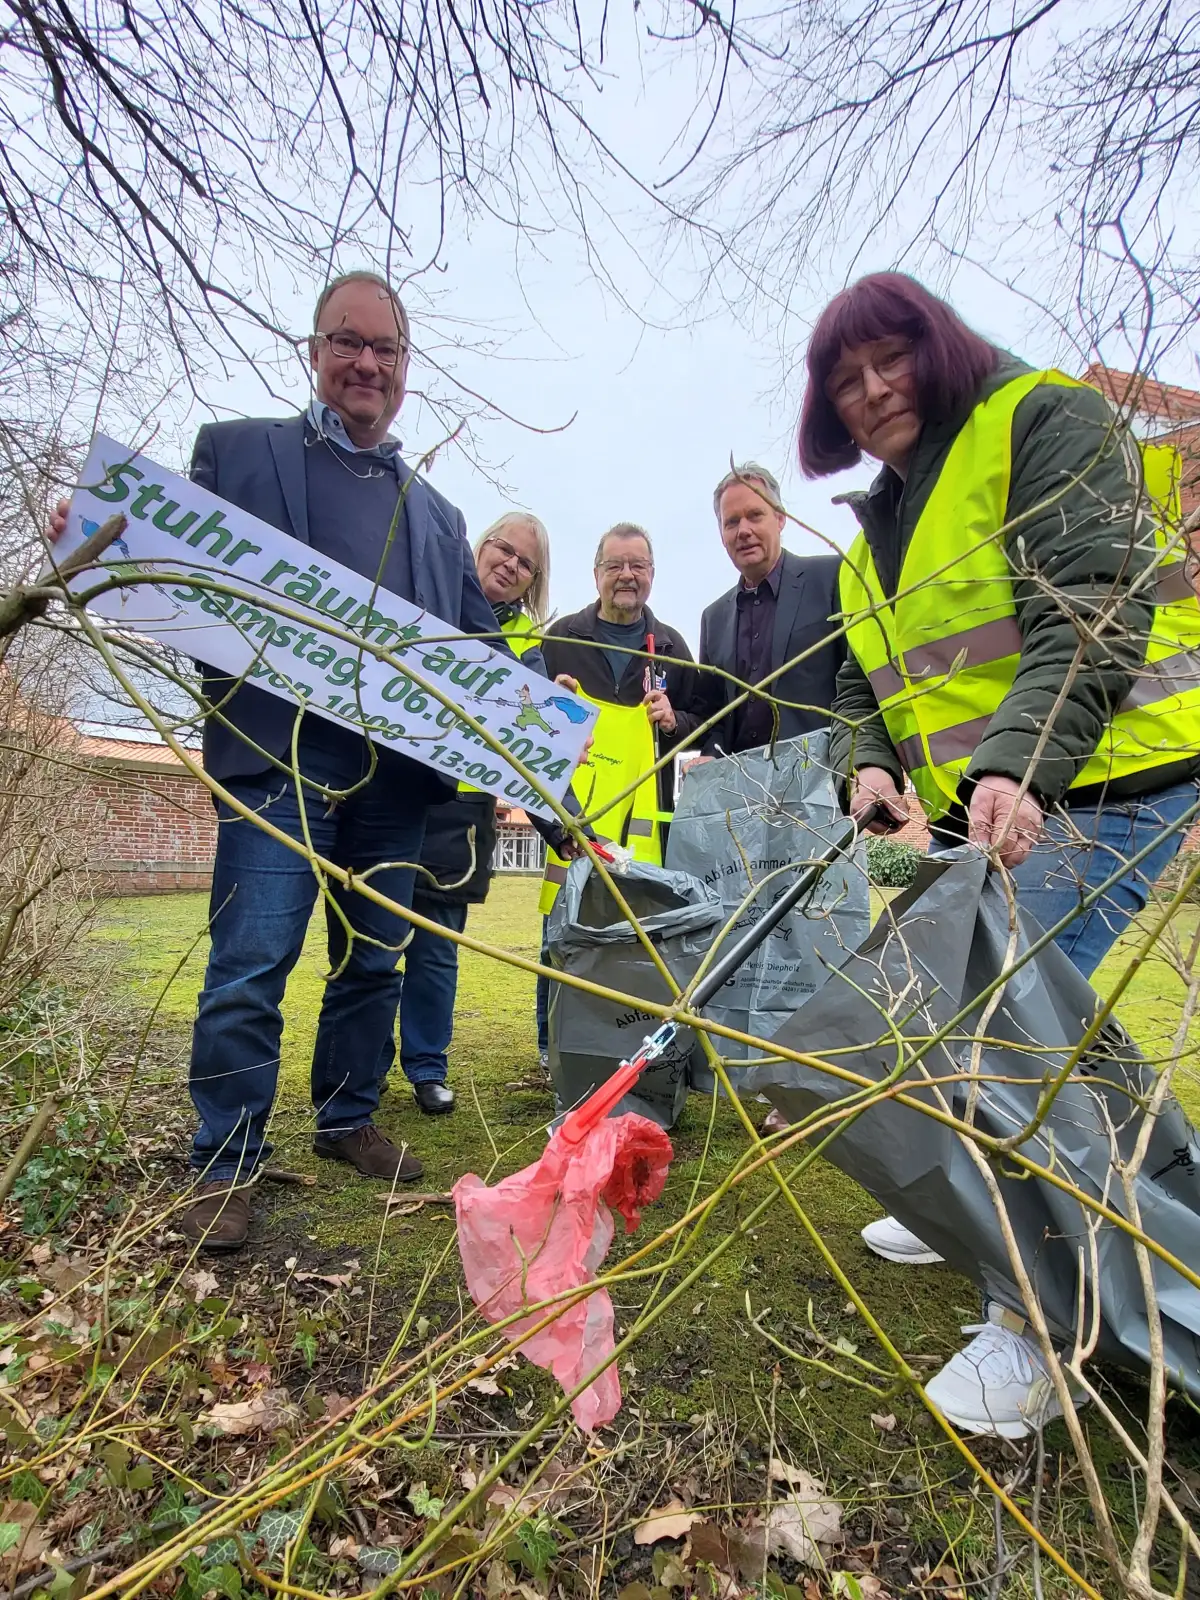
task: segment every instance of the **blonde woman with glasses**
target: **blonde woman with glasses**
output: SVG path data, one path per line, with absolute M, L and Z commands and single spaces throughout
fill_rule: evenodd
M 458 945 L 452 940 L 417 926 L 404 953 L 404 975 L 400 1003 L 400 1061 L 420 1111 L 431 1116 L 452 1112 L 456 1098 L 447 1081 L 458 973 Z M 462 933 L 470 905 L 484 902 L 490 886 L 496 837 L 494 796 L 462 787 L 450 802 L 430 808 L 412 909 L 449 930 Z M 473 545 L 480 585 L 495 615 L 498 633 L 526 666 L 545 674 L 538 630 L 547 620 L 550 561 L 549 538 L 544 524 L 530 512 L 509 511 L 489 526 Z M 573 858 L 578 850 L 562 826 L 533 819 L 534 825 L 555 851 Z M 385 1077 L 395 1057 L 390 1039 L 381 1068 Z

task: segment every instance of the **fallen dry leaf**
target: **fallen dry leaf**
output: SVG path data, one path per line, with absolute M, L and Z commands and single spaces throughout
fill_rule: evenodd
M 695 1523 L 701 1520 L 701 1514 L 688 1509 L 677 1499 L 672 1499 L 666 1505 L 651 1512 L 647 1519 L 635 1528 L 633 1536 L 635 1544 L 643 1546 L 667 1539 L 678 1539 L 687 1533 Z
M 881 1580 L 873 1574 L 842 1571 L 838 1570 L 829 1573 L 830 1593 L 841 1600 L 849 1600 L 856 1595 L 861 1596 L 863 1600 L 888 1600 L 888 1595 Z
M 469 1380 L 465 1387 L 476 1392 L 486 1395 L 497 1395 L 502 1392 L 501 1387 L 494 1379 L 488 1376 Z
M 325 1274 L 301 1271 L 294 1274 L 295 1282 L 319 1282 L 334 1288 L 345 1288 L 350 1286 L 356 1272 L 360 1270 L 359 1260 L 351 1260 L 343 1263 L 347 1270 L 339 1274 Z
M 678 1589 L 685 1590 L 690 1587 L 692 1575 L 686 1570 L 677 1556 L 671 1553 L 662 1564 L 658 1576 L 658 1587 L 667 1590 Z
M 52 1337 L 65 1337 L 76 1343 L 85 1344 L 90 1342 L 91 1329 L 87 1317 L 78 1313 L 68 1304 L 58 1299 L 38 1318 L 35 1327 L 40 1334 Z
M 32 1502 L 8 1500 L 0 1508 L 0 1523 L 14 1524 L 21 1529 L 21 1537 L 4 1558 L 5 1563 L 11 1563 L 14 1556 L 18 1556 L 18 1570 L 41 1564 L 41 1559 L 51 1543 L 37 1523 L 38 1509 Z
M 767 1520 L 767 1548 L 772 1554 L 785 1553 L 803 1565 L 817 1565 L 822 1560 L 818 1546 L 834 1542 L 840 1533 L 842 1507 L 838 1502 L 823 1498 L 827 1492 L 823 1484 L 806 1474 L 806 1484 L 793 1483 L 790 1498 L 772 1507 Z
M 353 1560 L 357 1557 L 360 1548 L 359 1543 L 352 1537 L 336 1537 L 331 1540 L 328 1551 L 329 1559 L 336 1559 L 343 1557 Z
M 235 1437 L 273 1431 L 295 1420 L 299 1413 L 284 1388 L 262 1390 L 245 1401 L 217 1403 L 201 1414 L 197 1420 L 202 1424 L 212 1427 L 221 1435 Z
M 728 1569 L 730 1562 L 730 1543 L 724 1531 L 715 1523 L 702 1520 L 693 1525 L 689 1532 L 685 1559 L 706 1564 L 724 1570 Z
M 184 1279 L 184 1284 L 193 1291 L 195 1301 L 198 1303 L 209 1297 L 219 1295 L 219 1284 L 215 1273 L 206 1269 L 199 1269 L 186 1275 Z
M 770 1482 L 786 1483 L 790 1486 L 807 1484 L 812 1481 L 810 1475 L 803 1469 L 796 1467 L 776 1457 L 770 1457 L 768 1465 L 768 1477 Z
M 897 1420 L 894 1414 L 884 1414 L 872 1413 L 870 1419 L 873 1425 L 882 1432 L 890 1433 L 894 1431 L 897 1425 Z
M 503 1600 L 517 1591 L 517 1580 L 512 1568 L 501 1558 L 496 1558 L 488 1566 L 485 1585 L 486 1600 Z
M 41 1276 L 60 1294 L 68 1294 L 91 1276 L 91 1270 L 82 1257 L 71 1257 L 59 1256 L 46 1267 Z

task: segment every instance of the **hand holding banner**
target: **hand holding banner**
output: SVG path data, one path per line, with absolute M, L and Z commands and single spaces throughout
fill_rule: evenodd
M 542 816 L 553 814 L 511 761 L 520 761 L 556 800 L 562 800 L 597 717 L 594 707 L 525 667 L 278 530 L 105 436 L 95 436 L 56 554 L 69 555 L 116 509 L 125 513 L 129 526 L 99 562 L 100 569 L 137 581 L 95 597 L 90 608 L 125 631 L 148 637 L 337 723 L 358 727 L 377 742 Z M 73 592 L 86 592 L 97 583 L 95 567 L 70 581 Z M 493 750 L 460 712 L 491 733 L 506 753 Z

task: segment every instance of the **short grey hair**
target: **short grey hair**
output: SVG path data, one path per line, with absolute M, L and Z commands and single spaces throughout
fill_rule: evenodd
M 607 541 L 613 538 L 640 538 L 645 542 L 651 565 L 655 561 L 651 538 L 647 531 L 639 525 L 631 522 L 619 522 L 602 534 L 594 557 L 594 568 L 598 568 L 603 559 Z
M 408 314 L 398 293 L 385 277 L 369 269 L 356 269 L 340 275 L 328 281 L 318 296 L 313 315 L 313 334 L 319 330 L 319 320 L 330 299 L 340 288 L 357 283 L 373 284 L 391 299 L 397 311 L 406 344 L 411 343 Z
M 479 535 L 472 548 L 476 558 L 484 545 L 498 535 L 503 537 L 507 529 L 526 526 L 533 534 L 537 553 L 537 570 L 521 602 L 522 608 L 532 621 L 540 625 L 546 622 L 549 609 L 550 547 L 548 531 L 540 519 L 529 511 L 513 510 L 503 514 Z
M 782 513 L 783 502 L 779 483 L 770 471 L 756 462 L 749 461 L 735 467 L 722 478 L 714 491 L 713 499 L 714 513 L 720 519 L 720 504 L 723 493 L 731 486 L 744 481 L 760 485 L 767 491 L 765 497 L 775 510 Z

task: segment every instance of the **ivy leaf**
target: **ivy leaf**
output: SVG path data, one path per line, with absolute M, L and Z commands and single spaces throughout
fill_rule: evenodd
M 215 1591 L 230 1600 L 240 1600 L 243 1592 L 242 1576 L 240 1570 L 235 1566 L 224 1564 L 214 1568 L 206 1567 L 203 1574 L 203 1581 L 209 1591 Z
M 17 1546 L 21 1539 L 23 1530 L 20 1524 L 9 1522 L 0 1523 L 0 1554 L 6 1553 Z
M 402 1552 L 393 1548 L 364 1547 L 360 1547 L 354 1558 L 361 1572 L 373 1576 L 385 1576 L 393 1572 L 399 1567 L 402 1557 Z
M 545 1582 L 550 1562 L 559 1554 L 551 1520 L 545 1517 L 540 1517 L 535 1520 L 527 1518 L 518 1526 L 513 1537 L 505 1546 L 505 1555 L 508 1560 L 517 1562 L 527 1570 L 539 1584 Z
M 235 1540 L 231 1538 L 220 1538 L 207 1544 L 204 1560 L 205 1567 L 219 1567 L 239 1562 L 239 1549 Z
M 444 1507 L 446 1501 L 430 1494 L 424 1480 L 411 1485 L 407 1498 L 415 1513 L 423 1517 L 439 1517 Z
M 315 1336 L 310 1332 L 298 1331 L 294 1337 L 292 1348 L 298 1352 L 302 1357 L 306 1366 L 311 1369 L 318 1353 L 318 1342 Z
M 264 1514 L 258 1525 L 257 1532 L 264 1542 L 269 1555 L 274 1556 L 299 1533 L 303 1518 L 301 1513 L 273 1510 Z

